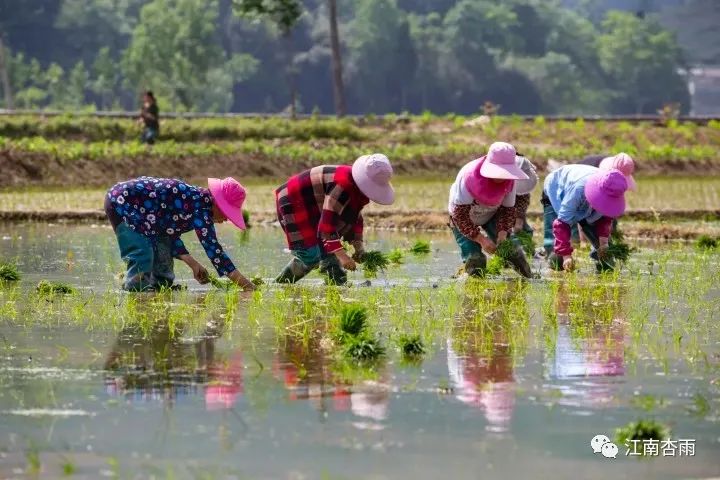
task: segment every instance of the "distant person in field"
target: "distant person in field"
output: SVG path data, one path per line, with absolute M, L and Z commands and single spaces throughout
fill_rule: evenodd
M 137 123 L 143 123 L 144 127 L 140 142 L 153 145 L 159 136 L 159 109 L 155 98 L 153 92 L 148 90 L 143 94 L 143 105 L 141 109 L 140 116 Z
M 625 193 L 628 189 L 629 181 L 621 171 L 616 169 L 604 170 L 591 166 L 574 164 L 563 166 L 549 174 L 545 179 L 542 200 L 544 212 L 544 248 L 550 265 L 552 269 L 571 271 L 575 265 L 572 255 L 571 230 L 577 223 L 592 246 L 591 257 L 595 260 L 598 272 L 614 268 L 614 263 L 608 252 L 612 221 L 623 215 L 625 208 Z
M 483 250 L 491 255 L 496 252 L 497 243 L 504 241 L 512 234 L 515 223 L 517 189 L 516 182 L 530 179 L 516 161 L 516 151 L 512 145 L 502 142 L 496 142 L 491 145 L 487 155 L 469 162 L 459 172 L 449 192 L 448 210 L 450 215 L 450 226 L 460 250 L 466 273 L 471 276 L 485 276 L 487 260 Z M 530 277 L 532 272 L 519 242 L 514 256 L 509 260 L 514 269 L 523 276 Z
M 295 283 L 318 266 L 329 284 L 344 285 L 348 279 L 345 270 L 356 270 L 356 262 L 362 263 L 364 253 L 362 209 L 371 201 L 383 205 L 391 205 L 394 201 L 394 190 L 390 182 L 393 170 L 388 158 L 382 154 L 360 156 L 352 165 L 322 165 L 307 170 L 293 176 L 275 191 L 278 220 L 286 236 L 288 247 L 294 257 L 275 280 L 279 283 Z M 350 242 L 354 249 L 352 259 L 343 247 L 342 240 Z
M 104 208 L 116 236 L 122 258 L 128 266 L 123 288 L 130 291 L 145 291 L 172 287 L 174 280 L 174 258 L 180 259 L 192 270 L 194 278 L 203 285 L 209 282 L 209 272 L 190 255 L 181 238 L 181 234 L 194 230 L 209 259 L 219 276 L 226 276 L 233 282 L 245 290 L 254 290 L 254 285 L 238 271 L 218 241 L 214 225 L 229 220 L 241 230 L 246 228 L 241 209 L 246 196 L 245 190 L 241 184 L 231 177 L 223 179 L 208 178 L 208 188 L 190 185 L 180 180 L 166 178 L 141 177 L 113 185 L 106 194 Z

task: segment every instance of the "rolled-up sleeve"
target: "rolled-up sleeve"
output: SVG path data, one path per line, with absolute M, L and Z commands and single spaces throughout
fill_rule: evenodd
M 318 233 L 326 253 L 333 253 L 342 249 L 342 245 L 338 229 L 342 212 L 349 202 L 349 194 L 337 184 L 325 197 L 318 227 Z

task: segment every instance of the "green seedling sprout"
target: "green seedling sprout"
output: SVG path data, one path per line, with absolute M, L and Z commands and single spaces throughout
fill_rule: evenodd
M 54 295 L 58 294 L 60 295 L 73 294 L 77 292 L 76 288 L 66 283 L 62 282 L 52 282 L 43 280 L 38 283 L 36 288 L 37 292 L 41 295 Z
M 217 275 L 210 274 L 208 278 L 211 285 L 216 288 L 220 290 L 227 290 L 225 291 L 231 290 L 235 288 L 235 284 L 227 278 L 222 278 L 215 276 Z
M 367 327 L 367 309 L 360 305 L 348 305 L 341 310 L 338 321 L 339 333 L 342 340 L 352 337 L 356 337 L 364 333 Z
M 256 275 L 251 278 L 251 282 L 256 286 L 261 286 L 265 284 L 264 280 L 260 276 Z
M 247 229 L 251 227 L 250 222 L 250 214 L 248 210 L 244 209 L 242 211 L 242 216 Z
M 532 233 L 524 230 L 519 231 L 515 235 L 520 242 L 524 251 L 528 256 L 533 257 L 536 247 L 532 237 Z
M 398 339 L 398 345 L 402 353 L 403 357 L 410 358 L 418 358 L 422 356 L 426 353 L 426 350 L 421 337 L 417 334 L 403 334 Z
M 414 243 L 412 247 L 410 247 L 409 252 L 415 255 L 425 255 L 430 253 L 431 249 L 430 242 L 423 240 L 419 240 Z
M 517 254 L 517 249 L 515 245 L 511 239 L 507 239 L 498 243 L 496 247 L 495 256 L 496 256 L 507 262 L 515 255 Z
M 366 252 L 363 256 L 362 261 L 364 273 L 366 278 L 376 278 L 378 271 L 384 271 L 390 263 L 387 256 L 380 251 L 376 250 Z
M 495 255 L 490 258 L 487 263 L 486 268 L 486 274 L 496 276 L 501 274 L 502 270 L 505 266 L 505 260 L 499 256 Z
M 385 354 L 384 348 L 376 338 L 364 335 L 359 337 L 353 337 L 348 341 L 346 342 L 343 353 L 348 358 L 360 363 L 365 362 L 370 362 L 377 359 Z
M 0 281 L 13 282 L 20 280 L 21 276 L 17 268 L 14 264 L 2 263 L 0 266 Z
M 648 440 L 653 440 L 662 441 L 669 438 L 670 432 L 668 427 L 661 423 L 651 419 L 642 419 L 635 422 L 631 422 L 625 426 L 616 429 L 616 443 L 619 445 L 631 445 L 633 440 L 638 440 L 641 442 Z
M 397 265 L 402 264 L 404 261 L 404 254 L 402 250 L 398 248 L 395 248 L 388 253 L 387 258 L 388 259 L 390 263 Z
M 695 245 L 698 249 L 703 250 L 714 250 L 720 246 L 720 240 L 713 238 L 708 235 L 701 235 L 696 241 Z

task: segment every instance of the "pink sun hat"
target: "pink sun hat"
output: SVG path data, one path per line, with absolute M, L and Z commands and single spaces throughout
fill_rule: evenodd
M 589 177 L 585 185 L 585 196 L 592 208 L 604 216 L 615 218 L 619 217 L 624 213 L 626 205 L 624 195 L 628 188 L 628 182 L 624 174 L 616 169 L 606 171 L 600 170 Z
M 212 178 L 208 178 L 208 188 L 213 197 L 215 203 L 222 213 L 236 226 L 243 231 L 246 227 L 242 212 L 242 207 L 246 197 L 246 190 L 238 181 L 231 177 L 227 177 L 224 179 Z
M 599 165 L 600 170 L 606 170 L 617 169 L 626 177 L 628 184 L 628 189 L 632 191 L 637 190 L 637 185 L 634 179 L 633 175 L 635 168 L 635 163 L 631 156 L 623 152 L 621 152 L 614 156 L 604 158 Z
M 515 159 L 516 155 L 516 151 L 515 147 L 508 143 L 502 142 L 494 142 L 489 149 L 487 155 L 480 168 L 479 174 L 487 178 L 514 180 L 526 180 L 529 178 L 516 163 Z
M 394 190 L 390 182 L 393 173 L 393 169 L 388 158 L 382 154 L 376 153 L 369 155 L 364 155 L 358 158 L 352 165 L 352 176 L 360 191 L 371 200 L 376 203 L 383 205 L 391 205 L 394 201 Z

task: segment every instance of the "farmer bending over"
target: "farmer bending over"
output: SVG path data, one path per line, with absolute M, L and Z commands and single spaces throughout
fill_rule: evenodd
M 180 180 L 148 177 L 141 177 L 116 184 L 108 191 L 105 200 L 105 212 L 115 232 L 122 259 L 127 263 L 127 272 L 123 288 L 133 291 L 153 290 L 164 287 L 171 287 L 174 280 L 174 258 L 178 258 L 189 266 L 195 279 L 202 284 L 209 282 L 207 270 L 189 254 L 180 236 L 194 229 L 210 260 L 220 276 L 225 275 L 236 284 L 246 290 L 254 290 L 254 285 L 237 270 L 217 240 L 214 223 L 221 223 L 228 219 L 241 230 L 246 228 L 241 211 L 246 194 L 242 184 L 229 177 L 224 179 L 208 178 L 208 189 L 187 184 Z
M 502 142 L 496 142 L 491 145 L 487 155 L 466 164 L 460 171 L 450 189 L 448 209 L 450 216 L 450 225 L 460 250 L 466 273 L 472 276 L 481 276 L 485 274 L 487 260 L 483 250 L 491 254 L 496 252 L 496 244 L 505 240 L 512 232 L 515 221 L 516 181 L 530 179 L 516 162 L 516 151 L 512 145 Z M 533 273 L 518 242 L 513 257 L 507 259 L 518 273 L 529 278 Z
M 545 179 L 542 200 L 544 211 L 544 246 L 551 268 L 558 270 L 563 269 L 567 271 L 574 269 L 573 252 L 571 241 L 571 227 L 577 223 L 592 246 L 591 258 L 595 260 L 598 271 L 614 268 L 614 263 L 608 254 L 609 238 L 613 219 L 620 217 L 625 211 L 625 193 L 628 188 L 628 179 L 618 169 L 602 170 L 591 166 L 581 165 L 566 165 L 550 173 Z
M 293 283 L 302 278 L 319 265 L 321 271 L 327 278 L 328 283 L 341 285 L 347 282 L 346 270 L 356 270 L 356 261 L 361 262 L 364 253 L 363 238 L 363 219 L 360 211 L 371 201 L 383 205 L 391 205 L 394 200 L 394 191 L 390 181 L 393 171 L 388 158 L 382 154 L 360 156 L 352 165 L 322 165 L 302 172 L 292 177 L 275 191 L 278 220 L 286 235 L 287 243 L 293 258 L 275 280 L 279 283 Z M 352 259 L 343 248 L 341 239 L 351 242 L 355 252 Z

